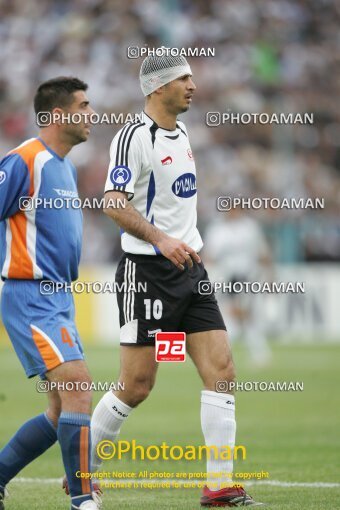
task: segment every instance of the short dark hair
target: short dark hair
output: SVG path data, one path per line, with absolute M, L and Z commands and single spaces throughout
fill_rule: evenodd
M 41 84 L 38 88 L 34 98 L 34 108 L 36 115 L 40 112 L 51 112 L 54 108 L 58 107 L 62 108 L 71 104 L 73 100 L 72 96 L 73 92 L 80 90 L 86 91 L 88 87 L 86 83 L 75 77 L 66 77 L 63 76 L 51 79 Z

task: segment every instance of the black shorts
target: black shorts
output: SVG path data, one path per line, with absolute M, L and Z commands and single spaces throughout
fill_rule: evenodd
M 155 334 L 160 331 L 173 332 L 183 331 L 187 334 L 212 330 L 225 330 L 226 328 L 215 297 L 213 293 L 203 295 L 199 291 L 199 281 L 209 281 L 208 275 L 202 263 L 198 264 L 194 263 L 193 268 L 182 271 L 175 267 L 171 261 L 160 255 L 137 255 L 125 253 L 119 263 L 116 273 L 116 280 L 118 289 L 117 298 L 120 316 L 120 345 L 155 345 Z

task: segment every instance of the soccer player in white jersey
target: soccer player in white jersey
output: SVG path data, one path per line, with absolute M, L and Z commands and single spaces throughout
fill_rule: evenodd
M 120 378 L 125 384 L 125 391 L 108 392 L 98 403 L 92 418 L 93 459 L 95 470 L 101 462 L 96 453 L 96 445 L 102 440 L 116 440 L 122 424 L 136 406 L 146 399 L 154 384 L 157 370 L 155 358 L 155 331 L 185 331 L 187 338 L 187 350 L 197 368 L 204 386 L 201 395 L 201 424 L 206 445 L 234 447 L 236 428 L 234 395 L 216 392 L 216 382 L 223 380 L 229 382 L 234 381 L 234 368 L 225 326 L 214 295 L 201 295 L 198 290 L 200 280 L 209 280 L 198 253 L 204 245 L 196 226 L 196 169 L 186 127 L 176 116 L 189 110 L 196 89 L 189 64 L 184 57 L 174 57 L 163 54 L 163 56 L 149 56 L 143 61 L 140 72 L 140 84 L 146 100 L 144 111 L 139 122 L 129 123 L 114 137 L 110 152 L 111 159 L 105 188 L 106 214 L 121 227 L 123 256 L 117 269 L 116 282 L 127 284 L 126 291 L 119 293 L 121 359 Z M 201 506 L 245 506 L 256 503 L 242 488 L 233 485 L 232 481 L 213 475 L 222 472 L 231 473 L 233 469 L 232 461 L 209 458 L 207 464 L 208 480 L 201 499 Z M 147 282 L 146 294 L 132 292 L 129 283 Z M 113 207 L 118 199 L 125 201 L 125 207 Z
M 272 276 L 272 262 L 268 245 L 262 229 L 256 220 L 247 214 L 241 208 L 237 207 L 227 212 L 220 213 L 220 221 L 212 221 L 205 233 L 205 240 L 204 251 L 209 261 L 213 263 L 217 282 L 222 278 L 223 282 L 235 284 L 235 282 L 256 282 L 265 280 Z M 228 318 L 228 328 L 232 338 L 239 337 L 244 340 L 250 355 L 252 366 L 262 367 L 271 361 L 271 353 L 263 323 L 263 314 L 259 313 L 263 305 L 264 294 L 239 293 L 233 291 L 229 294 L 224 294 L 224 302 L 227 312 L 225 317 Z

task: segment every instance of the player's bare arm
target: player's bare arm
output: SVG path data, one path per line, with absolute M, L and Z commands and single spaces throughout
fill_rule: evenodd
M 157 247 L 163 255 L 171 261 L 179 269 L 184 270 L 184 264 L 187 263 L 188 267 L 193 267 L 193 261 L 200 263 L 201 259 L 197 253 L 185 243 L 166 234 L 146 220 L 133 206 L 127 199 L 127 194 L 123 192 L 112 191 L 105 194 L 105 200 L 104 213 L 110 217 L 122 228 L 128 233 Z M 124 204 L 124 207 L 116 207 L 110 206 L 106 207 L 110 202 L 113 204 Z

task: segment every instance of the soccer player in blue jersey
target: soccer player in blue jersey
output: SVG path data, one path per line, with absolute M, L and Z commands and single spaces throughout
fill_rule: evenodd
M 73 146 L 87 140 L 90 132 L 89 118 L 92 112 L 86 93 L 87 85 L 79 79 L 71 77 L 59 77 L 40 84 L 34 99 L 35 112 L 45 124 L 38 137 L 30 139 L 8 153 L 0 162 L 0 201 L 1 277 L 5 281 L 1 298 L 2 317 L 10 339 L 28 377 L 39 376 L 53 383 L 92 382 L 84 359 L 82 346 L 74 321 L 74 306 L 72 294 L 66 290 L 44 295 L 47 288 L 51 290 L 56 282 L 66 284 L 77 279 L 82 237 L 82 214 L 80 209 L 69 207 L 53 208 L 53 200 L 62 196 L 77 196 L 77 182 L 76 169 L 66 156 Z M 91 391 L 62 391 L 63 384 L 59 384 L 59 388 L 49 391 L 47 411 L 25 422 L 0 452 L 0 510 L 4 509 L 5 487 L 25 466 L 41 455 L 58 440 L 69 485 L 71 498 L 71 509 L 96 510 L 100 502 L 89 480 L 76 477 L 76 471 L 91 471 L 90 451 L 91 447 L 90 423 Z M 30 197 L 33 207 L 23 209 L 23 197 Z M 83 120 L 72 122 L 72 114 L 76 114 Z M 52 206 L 43 208 L 44 203 Z

